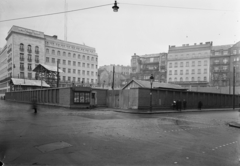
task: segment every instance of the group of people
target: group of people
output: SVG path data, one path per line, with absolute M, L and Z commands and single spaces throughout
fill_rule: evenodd
M 175 99 L 172 104 L 172 108 L 173 110 L 177 110 L 181 111 L 182 109 L 185 110 L 186 110 L 187 106 L 187 102 L 185 99 L 183 100 L 182 101 L 180 100 L 175 101 Z M 201 110 L 203 105 L 203 104 L 200 100 L 198 103 L 198 109 Z

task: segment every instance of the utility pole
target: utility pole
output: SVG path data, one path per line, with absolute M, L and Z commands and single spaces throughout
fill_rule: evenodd
M 112 86 L 112 90 L 114 90 L 114 80 L 115 70 L 115 66 L 113 64 L 113 77 Z
M 59 87 L 59 60 L 57 60 L 57 87 Z
M 233 66 L 233 109 L 235 109 L 235 66 Z
M 64 4 L 65 10 L 65 14 L 64 15 L 65 19 L 64 20 L 64 40 L 67 41 L 67 0 L 65 0 L 65 6 Z

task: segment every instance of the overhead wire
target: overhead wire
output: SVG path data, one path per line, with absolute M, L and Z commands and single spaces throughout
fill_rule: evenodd
M 27 19 L 39 17 L 43 17 L 48 16 L 60 14 L 74 12 L 84 10 L 96 8 L 112 5 L 113 5 L 112 2 L 111 4 L 107 4 L 96 6 L 84 8 L 77 9 L 65 11 L 52 13 L 39 15 L 24 17 L 9 19 L 4 20 L 0 20 L 0 22 L 5 22 L 17 20 Z M 117 3 L 120 4 L 128 5 L 145 6 L 153 7 L 168 8 L 182 9 L 197 10 L 201 10 L 216 11 L 220 11 L 227 12 L 225 11 L 232 12 L 236 12 L 233 10 L 221 9 L 199 8 L 183 7 L 171 6 L 155 5 L 140 4 L 124 3 Z

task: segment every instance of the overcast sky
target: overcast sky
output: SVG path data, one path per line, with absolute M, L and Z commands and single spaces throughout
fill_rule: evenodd
M 68 32 L 68 41 L 87 45 L 96 48 L 99 58 L 99 66 L 113 64 L 130 65 L 131 56 L 135 53 L 140 55 L 163 52 L 167 52 L 169 45 L 193 44 L 202 42 L 213 41 L 213 45 L 219 45 L 232 44 L 240 40 L 240 0 L 145 0 L 118 0 L 119 11 L 115 13 L 112 10 L 114 0 L 67 0 L 69 10 L 77 9 L 113 3 L 109 6 L 68 13 L 68 20 L 67 24 Z M 30 16 L 50 13 L 64 11 L 64 6 L 65 0 L 0 0 L 0 20 Z M 43 32 L 48 35 L 57 35 L 59 39 L 64 39 L 64 14 L 35 18 L 5 22 L 0 22 L 0 47 L 4 46 L 6 42 L 5 39 L 10 28 L 15 25 Z M 160 6 L 165 6 L 212 9 L 230 10 L 232 11 L 200 10 L 194 10 L 174 8 L 158 7 L 135 5 L 129 5 L 124 3 L 151 5 Z

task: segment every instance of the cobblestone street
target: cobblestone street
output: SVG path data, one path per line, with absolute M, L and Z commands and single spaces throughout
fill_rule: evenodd
M 10 102 L 0 100 L 0 157 L 6 165 L 102 165 L 175 165 L 185 165 L 204 166 L 202 165 L 230 166 L 239 165 L 240 157 L 240 129 L 229 127 L 227 123 L 240 121 L 239 112 L 235 111 L 193 112 L 184 113 L 154 114 L 131 114 L 111 111 L 110 109 L 105 110 L 100 108 L 92 110 L 85 110 L 81 111 L 55 107 L 41 107 L 35 116 L 30 108 L 30 105 Z

